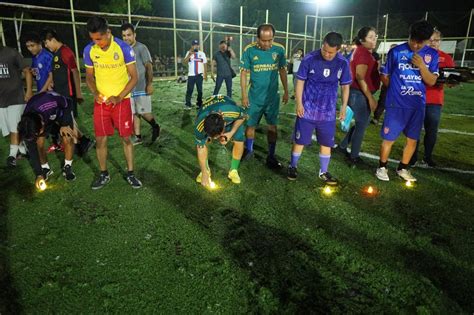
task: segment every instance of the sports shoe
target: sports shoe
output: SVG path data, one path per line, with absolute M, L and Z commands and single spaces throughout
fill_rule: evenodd
M 267 156 L 266 161 L 266 165 L 271 169 L 278 169 L 282 168 L 282 164 L 273 156 Z
M 84 155 L 95 145 L 96 141 L 94 140 L 92 140 L 84 136 L 83 136 L 79 145 L 79 147 L 80 155 L 78 152 L 78 155 L 82 156 Z
M 156 127 L 153 127 L 152 133 L 151 144 L 155 142 L 159 137 L 160 135 L 160 127 L 157 123 Z
M 338 180 L 332 176 L 329 172 L 324 172 L 326 173 L 321 173 L 319 174 L 319 178 L 324 181 L 327 185 L 334 186 L 335 186 L 338 184 Z
M 130 185 L 135 189 L 138 189 L 142 187 L 142 185 L 141 181 L 137 179 L 133 173 L 132 174 L 128 174 L 125 178 Z
M 131 140 L 133 145 L 135 146 L 138 145 L 143 144 L 143 141 L 141 137 L 140 138 L 135 136 L 134 136 L 132 140 Z
M 185 105 L 184 108 L 184 110 L 191 110 L 192 108 L 192 106 Z
M 241 180 L 237 170 L 235 169 L 231 170 L 230 170 L 228 174 L 228 178 L 232 181 L 232 183 L 236 184 L 240 184 L 241 182 Z
M 6 161 L 7 167 L 11 167 L 12 168 L 16 167 L 17 163 L 16 162 L 16 158 L 13 156 L 9 156 Z
M 378 125 L 378 120 L 374 118 L 370 120 L 370 123 L 374 125 Z
M 384 181 L 389 181 L 388 171 L 386 167 L 378 167 L 375 174 L 378 179 Z
M 251 151 L 247 151 L 249 150 L 245 149 L 241 159 L 241 161 L 248 161 L 254 158 L 254 152 L 253 150 Z
M 414 181 L 418 180 L 416 178 L 412 176 L 410 171 L 406 169 L 401 169 L 396 171 L 398 176 L 402 178 L 403 180 L 408 181 Z
M 76 178 L 76 176 L 73 171 L 71 165 L 65 165 L 63 168 L 63 176 L 65 177 L 66 181 L 74 181 Z
M 356 166 L 360 166 L 364 164 L 364 161 L 359 157 L 355 157 L 357 158 L 349 158 L 348 161 L 348 165 L 353 168 L 358 167 Z
M 196 182 L 198 183 L 201 183 L 202 179 L 202 172 L 200 172 L 196 178 Z M 211 176 L 211 173 L 209 169 L 209 176 Z
M 93 183 L 91 188 L 94 190 L 96 190 L 100 189 L 110 182 L 110 178 L 109 174 L 101 173 L 98 179 Z
M 431 159 L 424 159 L 423 161 L 422 159 L 422 163 L 424 163 L 428 166 L 433 168 L 437 167 L 437 164 Z
M 49 178 L 54 172 L 49 168 L 42 168 L 42 172 L 44 180 L 47 181 Z
M 339 144 L 335 149 L 334 147 L 334 151 L 343 155 L 347 158 L 350 158 L 350 154 L 347 150 L 346 148 L 339 147 L 341 146 Z
M 288 166 L 287 174 L 287 178 L 290 180 L 296 180 L 297 178 L 297 168 L 295 167 Z

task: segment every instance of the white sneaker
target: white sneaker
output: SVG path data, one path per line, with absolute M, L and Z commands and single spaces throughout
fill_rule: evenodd
M 384 181 L 389 181 L 388 171 L 386 167 L 380 167 L 378 168 L 377 169 L 376 174 L 375 174 L 378 179 Z
M 397 170 L 397 172 L 398 176 L 402 178 L 403 180 L 408 181 L 413 181 L 413 182 L 417 180 L 416 178 L 412 176 L 410 171 L 406 169 L 400 169 L 402 170 Z

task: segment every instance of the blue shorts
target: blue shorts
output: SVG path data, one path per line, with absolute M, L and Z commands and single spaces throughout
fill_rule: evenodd
M 296 119 L 294 131 L 293 136 L 293 140 L 295 144 L 302 145 L 307 145 L 311 144 L 313 130 L 316 130 L 317 141 L 321 146 L 332 147 L 334 146 L 334 141 L 336 130 L 336 121 L 318 121 L 308 120 L 298 117 Z
M 420 136 L 424 119 L 424 110 L 411 109 L 403 108 L 399 108 L 387 107 L 385 115 L 383 125 L 381 131 L 381 137 L 385 140 L 391 141 L 395 141 L 399 136 L 402 131 L 405 136 L 411 139 L 418 140 Z

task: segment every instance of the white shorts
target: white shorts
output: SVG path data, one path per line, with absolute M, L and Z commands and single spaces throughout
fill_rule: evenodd
M 12 133 L 17 133 L 17 127 L 25 108 L 26 104 L 20 104 L 18 105 L 11 105 L 5 108 L 0 108 L 0 128 L 4 137 Z
M 132 113 L 135 114 L 139 114 L 137 115 L 143 114 L 152 113 L 152 110 L 151 95 L 145 95 L 141 96 L 136 96 L 131 98 L 132 109 Z

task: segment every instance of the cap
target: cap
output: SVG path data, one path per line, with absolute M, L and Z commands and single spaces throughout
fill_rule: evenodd
M 192 45 L 199 45 L 199 41 L 197 40 L 193 40 L 192 43 Z

